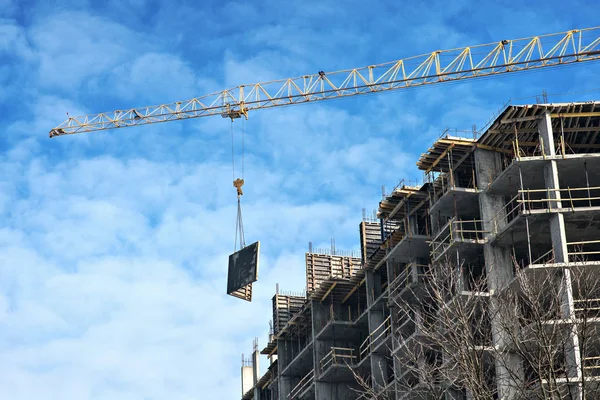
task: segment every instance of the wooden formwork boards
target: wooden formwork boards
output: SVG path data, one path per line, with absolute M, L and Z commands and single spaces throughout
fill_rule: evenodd
M 297 312 L 299 312 L 306 302 L 306 297 L 302 296 L 285 295 L 277 294 L 272 298 L 273 312 L 273 334 L 277 335 Z
M 430 147 L 426 153 L 423 153 L 417 163 L 418 168 L 427 172 L 433 171 L 440 172 L 447 172 L 455 166 L 460 164 L 467 156 L 473 152 L 477 141 L 474 139 L 447 136 L 439 139 Z
M 332 278 L 339 279 L 350 279 L 361 267 L 361 259 L 352 257 L 310 253 L 306 253 L 306 269 L 307 295 L 311 294 L 318 289 L 321 283 Z
M 600 101 L 595 101 L 586 102 L 520 105 L 508 106 L 491 124 L 478 141 L 478 146 L 512 154 L 515 150 L 515 143 L 524 150 L 526 154 L 541 145 L 539 138 L 539 121 L 549 115 L 556 143 L 557 152 L 562 140 L 572 153 L 596 152 L 600 143 Z
M 428 196 L 428 183 L 421 186 L 404 186 L 397 188 L 389 195 L 380 201 L 378 211 L 378 217 L 384 220 L 386 225 L 395 219 L 398 220 L 402 220 L 409 216 L 427 204 Z
M 380 246 L 382 242 L 381 231 L 381 226 L 379 222 L 368 222 L 364 221 L 359 224 L 360 235 L 361 253 L 361 257 L 363 264 L 366 263 L 369 258 Z

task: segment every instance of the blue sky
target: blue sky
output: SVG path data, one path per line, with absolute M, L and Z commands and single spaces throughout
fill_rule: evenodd
M 261 269 L 252 304 L 225 295 L 227 255 L 233 251 L 236 205 L 235 190 L 232 186 L 230 123 L 218 117 L 48 139 L 48 131 L 70 116 L 182 100 L 239 84 L 373 64 L 437 50 L 597 25 L 598 6 L 595 1 L 527 3 L 510 1 L 482 2 L 303 1 L 203 2 L 115 1 L 32 1 L 0 0 L 0 151 L 0 212 L 3 223 L 0 227 L 0 399 L 172 399 L 237 398 L 240 394 L 240 354 L 251 350 L 252 338 L 258 335 L 261 348 L 266 343 L 271 299 L 277 282 L 284 290 L 301 290 L 305 284 L 303 258 L 309 241 L 324 248 L 334 236 L 338 248 L 357 249 L 361 208 L 375 209 L 383 186 L 392 187 L 402 178 L 421 179 L 413 163 L 446 128 L 470 130 L 473 123 L 481 127 L 506 101 L 529 103 L 545 89 L 553 102 L 598 99 L 599 63 L 322 103 L 254 112 L 245 124 L 245 194 L 243 202 L 247 242 L 261 241 Z M 239 138 L 242 124 L 235 122 L 234 133 Z

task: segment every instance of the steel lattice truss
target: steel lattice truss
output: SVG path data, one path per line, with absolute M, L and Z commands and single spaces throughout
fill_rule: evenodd
M 332 72 L 325 72 L 293 78 L 239 86 L 188 100 L 167 104 L 129 109 L 70 118 L 50 131 L 50 137 L 78 133 L 126 127 L 215 115 L 231 118 L 247 117 L 247 111 L 371 93 L 381 92 L 426 85 L 569 64 L 600 59 L 600 27 L 579 30 L 574 30 L 562 33 L 511 40 L 505 40 L 495 43 L 440 51 L 381 64 L 359 68 Z

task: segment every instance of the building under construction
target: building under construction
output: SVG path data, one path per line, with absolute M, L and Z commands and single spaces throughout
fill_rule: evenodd
M 312 251 L 306 254 L 306 294 L 274 294 L 272 328 L 267 346 L 259 352 L 271 360 L 266 374 L 258 374 L 258 347 L 252 359 L 242 367 L 242 399 L 424 399 L 433 398 L 456 399 L 482 398 L 456 359 L 458 353 L 473 358 L 474 371 L 491 399 L 532 398 L 600 398 L 600 392 L 594 383 L 600 380 L 600 334 L 587 334 L 600 323 L 600 289 L 593 279 L 600 274 L 600 118 L 600 102 L 507 106 L 476 138 L 440 137 L 416 163 L 426 178 L 421 186 L 400 185 L 380 200 L 376 219 L 359 222 L 360 254 L 350 255 Z M 450 310 L 463 309 L 470 303 L 478 304 L 469 317 L 477 334 L 462 333 L 459 318 L 440 324 Z M 526 282 L 536 282 L 531 292 L 540 289 L 544 312 L 553 310 L 537 320 Z M 532 336 L 536 332 L 548 336 L 553 328 L 565 336 L 556 350 Z M 447 290 L 437 300 L 434 281 L 438 271 L 449 271 Z M 469 349 L 444 347 L 443 337 L 451 344 L 455 331 L 465 335 L 464 346 L 474 345 Z M 525 351 L 551 353 L 545 365 L 535 365 Z M 499 311 L 513 299 L 519 300 L 512 319 Z M 513 327 L 518 327 L 519 339 L 511 335 Z M 558 300 L 551 299 L 555 287 Z

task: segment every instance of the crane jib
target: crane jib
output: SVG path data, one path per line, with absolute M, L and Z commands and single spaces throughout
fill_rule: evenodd
M 71 117 L 49 132 L 50 137 L 79 133 L 120 128 L 216 115 L 233 119 L 248 117 L 248 111 L 381 92 L 392 91 L 407 88 L 552 67 L 600 59 L 600 27 L 590 28 L 527 38 L 508 40 L 487 44 L 447 50 L 439 50 L 431 53 L 366 67 L 330 72 L 321 71 L 311 75 L 241 86 L 183 101 L 155 106 L 143 107 L 75 117 Z

